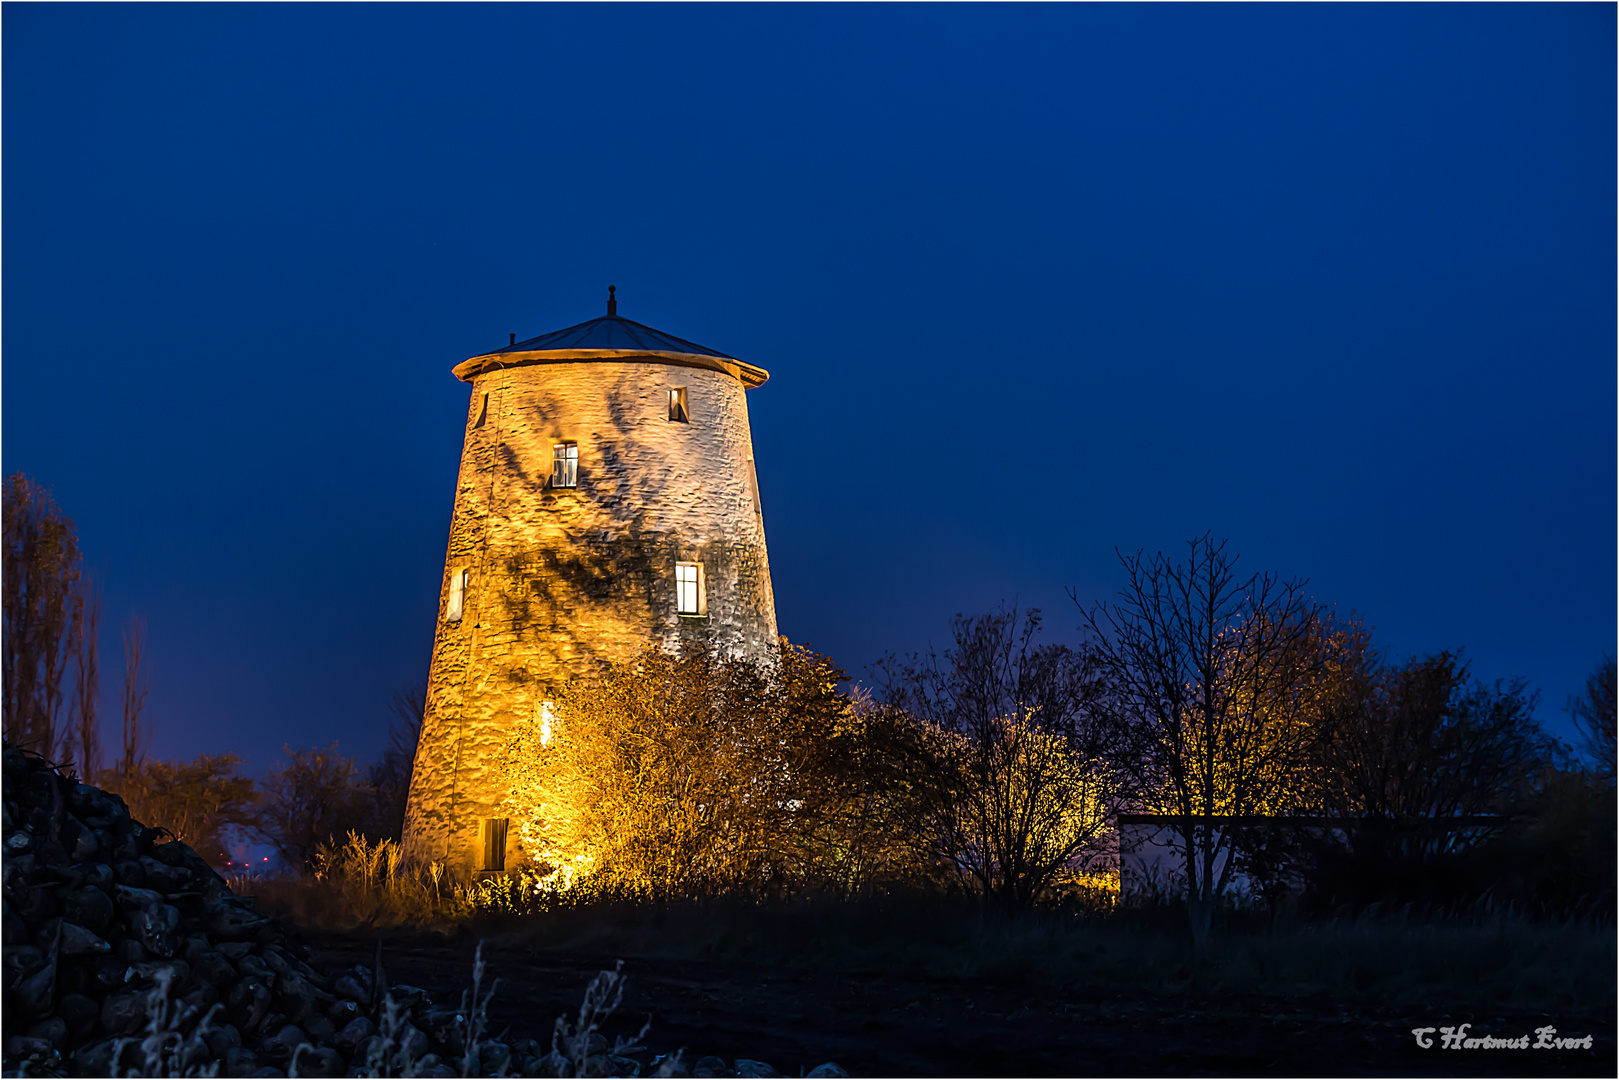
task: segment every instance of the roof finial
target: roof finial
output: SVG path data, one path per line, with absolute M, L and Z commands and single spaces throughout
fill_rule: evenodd
M 607 304 L 607 313 L 609 317 L 617 317 L 616 285 L 609 285 L 609 296 Z

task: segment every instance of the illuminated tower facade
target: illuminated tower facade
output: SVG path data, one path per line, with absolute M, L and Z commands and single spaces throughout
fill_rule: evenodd
M 777 649 L 775 613 L 745 393 L 767 381 L 767 371 L 725 354 L 618 316 L 611 289 L 605 316 L 471 358 L 453 368 L 471 391 L 443 579 L 424 721 L 413 774 L 404 837 L 406 858 L 477 871 L 511 870 L 523 860 L 502 814 L 501 767 L 516 723 L 546 721 L 557 688 L 647 648 L 701 640 L 728 654 L 764 659 Z

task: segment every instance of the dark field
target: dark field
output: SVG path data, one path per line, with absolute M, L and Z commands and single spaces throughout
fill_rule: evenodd
M 1505 920 L 1439 923 L 1353 921 L 1278 929 L 1228 928 L 1209 960 L 1193 966 L 1170 922 L 1000 923 L 920 917 L 914 912 L 617 911 L 569 912 L 450 932 L 392 930 L 309 933 L 308 938 L 328 963 L 370 962 L 380 937 L 390 979 L 422 986 L 447 1005 L 465 988 L 479 935 L 500 988 L 491 1007 L 492 1029 L 547 1041 L 556 1016 L 575 1012 L 589 978 L 621 958 L 629 981 L 624 1007 L 606 1034 L 633 1034 L 650 1013 L 652 1025 L 643 1059 L 684 1046 L 688 1063 L 705 1054 L 762 1060 L 791 1077 L 830 1059 L 855 1076 L 1312 1075 L 1328 1076 L 1616 1075 L 1613 928 Z M 1451 1050 L 1418 1048 L 1410 1029 L 1463 1023 L 1473 1036 L 1520 1037 L 1550 1023 L 1566 1036 L 1594 1035 L 1594 1050 Z

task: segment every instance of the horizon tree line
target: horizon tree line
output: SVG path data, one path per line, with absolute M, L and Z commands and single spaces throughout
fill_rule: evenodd
M 556 705 L 554 732 L 523 726 L 507 760 L 512 821 L 537 874 L 637 895 L 818 890 L 847 896 L 915 886 L 963 894 L 1006 912 L 1084 894 L 1096 868 L 1117 861 L 1119 813 L 1161 814 L 1174 830 L 1193 938 L 1201 943 L 1238 872 L 1272 905 L 1308 875 L 1337 889 L 1459 860 L 1521 828 L 1613 801 L 1614 661 L 1607 656 L 1567 708 L 1582 735 L 1586 763 L 1540 729 L 1524 682 L 1482 684 L 1452 651 L 1388 663 L 1359 623 L 1334 617 L 1304 594 L 1304 582 L 1239 572 L 1226 544 L 1206 535 L 1189 542 L 1186 558 L 1120 554 L 1126 582 L 1116 602 L 1079 608 L 1086 639 L 1076 646 L 1040 643 L 1041 612 L 1010 609 L 952 619 L 952 648 L 877 663 L 870 688 L 843 689 L 848 677 L 828 658 L 786 643 L 773 661 L 757 666 L 699 649 L 676 655 L 654 650 L 568 687 Z M 100 591 L 82 570 L 72 523 L 40 487 L 17 473 L 5 488 L 5 733 L 9 742 L 76 762 L 81 775 L 122 794 L 135 812 L 215 858 L 233 832 L 272 845 L 290 870 L 314 868 L 351 827 L 370 839 L 398 839 L 426 687 L 395 694 L 390 747 L 368 768 L 330 749 L 299 748 L 255 785 L 230 753 L 180 762 L 149 761 L 142 715 L 149 690 L 141 622 L 126 628 L 120 756 L 103 770 L 95 718 Z M 1346 842 L 1326 845 L 1264 822 L 1311 815 L 1356 820 Z M 1495 829 L 1424 829 L 1420 823 L 1475 815 L 1500 819 Z

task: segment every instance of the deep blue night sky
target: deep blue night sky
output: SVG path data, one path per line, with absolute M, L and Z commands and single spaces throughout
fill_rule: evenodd
M 950 613 L 986 611 L 1004 599 L 1044 607 L 1054 634 L 1071 639 L 1079 616 L 1063 590 L 1104 599 L 1121 583 L 1115 549 L 1172 548 L 1205 531 L 1229 538 L 1247 567 L 1307 577 L 1317 599 L 1363 616 L 1393 657 L 1464 646 L 1480 676 L 1531 679 L 1549 725 L 1615 639 L 1615 9 L 1612 5 L 980 6 L 56 5 L 4 5 L 4 467 L 52 485 L 105 585 L 104 714 L 116 724 L 120 623 L 134 612 L 148 620 L 158 753 L 239 752 L 257 773 L 289 742 L 379 751 L 392 691 L 425 677 L 468 391 L 449 370 L 467 356 L 603 314 L 606 284 L 617 284 L 623 315 L 768 367 L 773 379 L 749 396 L 781 629 L 858 671 L 881 653 L 944 643 Z

